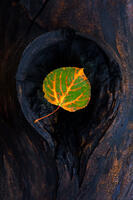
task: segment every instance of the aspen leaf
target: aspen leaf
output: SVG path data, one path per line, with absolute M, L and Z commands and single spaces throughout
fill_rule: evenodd
M 53 104 L 58 106 L 57 109 L 48 115 L 39 119 L 35 120 L 35 122 L 39 121 L 39 120 L 49 116 L 50 115 L 56 112 L 60 107 L 70 112 L 74 112 L 81 109 L 86 107 L 88 104 L 90 100 L 91 94 L 91 88 L 90 83 L 88 79 L 84 73 L 84 69 L 83 68 L 71 67 L 63 67 L 54 70 L 48 74 L 45 78 L 43 82 L 43 86 L 44 98 L 46 98 L 49 103 Z

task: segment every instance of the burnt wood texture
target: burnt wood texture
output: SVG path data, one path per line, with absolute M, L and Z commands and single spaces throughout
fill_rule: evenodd
M 42 0 L 38 1 L 34 0 L 22 0 L 18 1 L 2 0 L 0 5 L 0 200 L 133 200 L 133 60 L 132 56 L 133 52 L 133 0 L 127 0 L 107 1 L 105 0 L 87 0 L 83 1 L 75 0 Z M 65 64 L 78 65 L 85 64 L 87 71 L 91 64 L 90 75 L 93 86 L 93 95 L 91 104 L 87 109 L 72 115 L 63 110 L 58 112 L 50 118 L 41 122 L 39 125 L 34 126 L 31 119 L 38 115 L 36 107 L 37 103 L 36 98 L 31 100 L 33 108 L 34 116 L 30 112 L 26 113 L 21 108 L 26 99 L 18 98 L 18 94 L 23 94 L 31 88 L 32 84 L 28 79 L 23 83 L 16 75 L 19 65 L 22 60 L 22 54 L 24 50 L 27 56 L 26 46 L 30 43 L 31 51 L 35 48 L 31 42 L 42 34 L 46 34 L 51 31 L 53 35 L 51 41 L 55 39 L 62 42 L 47 49 L 47 58 L 51 59 L 51 54 L 60 55 L 60 65 Z M 40 69 L 49 72 L 51 65 L 48 67 L 41 65 Z M 47 107 L 40 108 L 44 111 L 49 112 L 55 107 Z M 71 61 L 66 59 L 66 55 L 69 59 L 69 47 L 71 50 Z M 49 33 L 48 38 L 51 37 Z M 39 39 L 40 42 L 44 41 Z

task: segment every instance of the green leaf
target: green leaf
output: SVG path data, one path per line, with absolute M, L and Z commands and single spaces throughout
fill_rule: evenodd
M 85 74 L 84 75 L 84 70 L 83 68 L 71 67 L 62 67 L 64 68 L 59 68 L 54 70 L 48 74 L 45 78 L 43 82 L 43 86 L 44 98 L 46 98 L 48 102 L 64 109 L 70 112 L 74 112 L 83 108 L 87 106 L 90 100 L 91 94 L 91 88 L 90 83 Z M 52 114 L 54 113 L 53 111 Z

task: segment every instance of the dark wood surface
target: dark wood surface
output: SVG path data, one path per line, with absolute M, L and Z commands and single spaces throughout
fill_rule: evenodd
M 133 61 L 132 57 L 133 51 L 133 4 L 132 0 L 127 1 L 125 0 L 110 1 L 102 0 L 81 1 L 69 0 L 44 1 L 26 0 L 16 1 L 2 0 L 0 8 L 0 200 L 7 200 L 76 200 L 133 200 L 133 104 L 132 92 L 133 86 Z M 24 116 L 19 105 L 16 92 L 16 83 L 15 76 L 22 53 L 26 46 L 34 39 L 41 34 L 60 28 L 71 28 L 94 40 L 110 55 L 119 63 L 122 74 L 122 90 L 119 111 L 113 122 L 103 136 L 99 140 L 94 148 L 92 148 L 92 142 L 86 145 L 84 151 L 90 150 L 91 152 L 87 158 L 86 169 L 80 185 L 78 174 L 74 171 L 70 175 L 67 165 L 62 163 L 60 159 L 57 159 L 47 143 L 27 121 Z M 84 167 L 82 161 L 80 168 Z

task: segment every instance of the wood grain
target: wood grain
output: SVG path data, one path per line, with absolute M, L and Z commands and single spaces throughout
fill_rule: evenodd
M 42 200 L 52 200 L 56 199 L 69 200 L 133 200 L 133 108 L 132 104 L 133 72 L 132 68 L 133 64 L 132 54 L 133 50 L 133 18 L 132 11 L 133 5 L 132 0 L 103 1 L 99 0 L 83 1 L 68 0 L 44 1 L 36 4 L 34 0 L 18 1 L 2 0 L 0 8 L 0 167 L 0 199 L 5 200 Z M 71 28 L 96 41 L 104 50 L 107 54 L 117 60 L 121 67 L 123 88 L 123 98 L 118 114 L 109 128 L 104 135 L 99 141 L 87 159 L 87 164 L 85 174 L 80 186 L 78 180 L 78 175 L 74 172 L 70 174 L 67 166 L 60 161 L 60 159 L 56 159 L 48 144 L 30 125 L 24 117 L 17 99 L 15 77 L 19 61 L 22 53 L 28 43 L 44 32 L 51 31 L 60 28 Z M 90 143 L 86 148 L 92 148 Z

